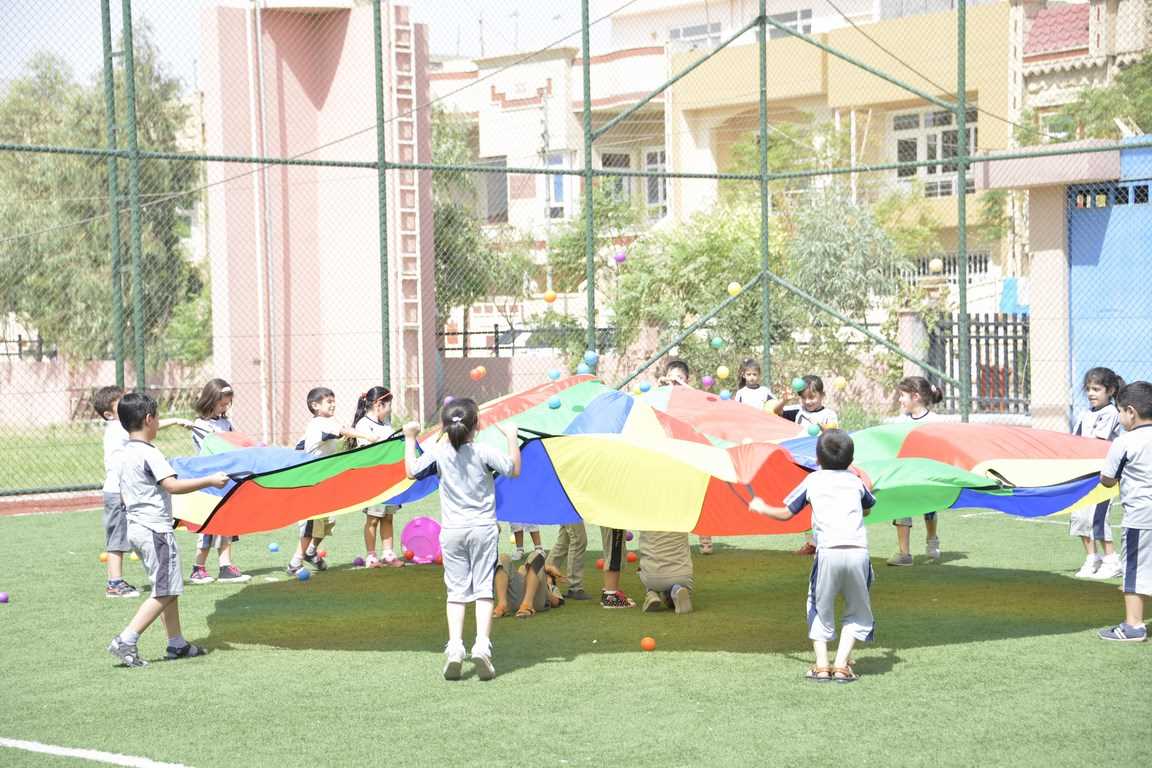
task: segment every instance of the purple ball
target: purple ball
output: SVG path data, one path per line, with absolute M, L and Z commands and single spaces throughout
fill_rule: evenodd
M 7 604 L 9 601 L 9 594 L 6 592 L 0 592 L 0 604 Z
M 356 557 L 353 562 L 354 566 L 358 567 L 362 567 L 366 564 L 364 558 Z
M 706 375 L 701 378 L 701 383 L 704 388 L 710 388 L 715 384 L 715 380 L 711 375 Z
M 453 402 L 455 398 L 452 396 L 446 396 L 443 401 L 443 405 L 446 406 Z
M 623 250 L 619 250 L 614 255 L 614 259 L 617 264 L 623 264 L 627 259 L 627 252 Z
M 625 537 L 627 542 L 628 541 L 632 541 L 634 537 L 634 535 L 632 531 L 627 531 Z

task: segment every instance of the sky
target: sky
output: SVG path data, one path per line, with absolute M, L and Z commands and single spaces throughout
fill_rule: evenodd
M 580 3 L 576 0 L 408 0 L 415 21 L 428 24 L 431 50 L 433 54 L 476 57 L 481 54 L 481 31 L 483 27 L 483 53 L 488 56 L 537 49 L 569 33 L 575 33 L 562 45 L 579 47 Z M 100 7 L 98 0 L 0 0 L 0 81 L 19 77 L 29 57 L 40 50 L 55 53 L 70 64 L 77 79 L 87 80 L 98 75 L 102 67 Z M 153 27 L 164 61 L 189 89 L 195 86 L 199 44 L 200 14 L 202 7 L 217 4 L 212 0 L 133 0 L 134 17 L 146 19 Z M 593 16 L 625 4 L 626 0 L 593 0 Z M 593 27 L 593 49 L 598 51 L 607 38 L 608 21 Z M 112 0 L 113 35 L 118 38 L 121 0 Z

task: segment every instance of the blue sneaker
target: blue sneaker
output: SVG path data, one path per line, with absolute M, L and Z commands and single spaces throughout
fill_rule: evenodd
M 1146 627 L 1134 627 L 1125 623 L 1120 624 L 1106 629 L 1099 630 L 1098 635 L 1102 640 L 1125 642 L 1143 642 L 1147 640 L 1148 632 Z

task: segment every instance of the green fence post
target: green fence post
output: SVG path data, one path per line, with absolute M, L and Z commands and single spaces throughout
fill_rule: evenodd
M 136 388 L 142 392 L 146 388 L 144 334 L 142 258 L 140 192 L 139 186 L 140 160 L 137 131 L 137 120 L 131 0 L 122 0 L 123 49 L 126 107 L 126 121 L 129 167 L 129 197 L 131 228 L 132 286 L 132 302 L 133 332 L 135 348 Z
M 383 38 L 380 0 L 373 0 L 374 60 L 377 148 L 379 253 L 380 269 L 382 380 L 391 391 L 390 366 L 389 287 L 387 205 L 387 178 L 384 95 Z
M 109 241 L 111 264 L 110 284 L 112 296 L 113 324 L 113 344 L 116 385 L 124 388 L 124 318 L 119 205 L 118 162 L 116 155 L 108 154 L 107 160 L 109 199 Z M 114 152 L 117 148 L 117 131 L 110 7 L 110 0 L 101 0 L 101 13 L 104 63 L 103 74 L 107 130 L 107 147 Z
M 972 379 L 969 318 L 967 299 L 967 286 L 968 264 L 966 207 L 967 185 L 967 172 L 970 166 L 969 145 L 967 140 L 966 57 L 966 0 L 961 0 L 957 7 L 957 40 L 958 58 L 957 65 L 956 118 L 958 134 L 957 159 L 957 227 L 959 358 L 958 365 L 960 418 L 962 422 L 968 422 L 971 408 L 971 383 Z
M 595 259 L 595 224 L 593 206 L 593 164 L 592 159 L 593 137 L 591 113 L 590 44 L 590 23 L 589 0 L 581 0 L 581 30 L 583 97 L 584 167 L 583 181 L 584 185 L 584 198 L 586 277 L 587 285 L 586 310 L 587 318 L 586 349 L 597 351 L 595 289 L 596 270 Z
M 766 274 L 770 271 L 769 256 L 769 221 L 770 203 L 768 183 L 767 142 L 767 51 L 766 0 L 760 0 L 758 32 L 759 65 L 759 182 L 761 219 L 760 226 L 760 243 L 761 271 Z M 761 279 L 761 301 L 763 356 L 763 379 L 770 384 L 771 380 L 770 319 L 770 281 Z

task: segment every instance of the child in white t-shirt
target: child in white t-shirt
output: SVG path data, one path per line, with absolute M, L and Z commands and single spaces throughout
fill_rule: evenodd
M 365 516 L 364 539 L 366 549 L 365 562 L 366 567 L 403 567 L 405 561 L 396 555 L 393 544 L 394 531 L 393 526 L 394 513 L 400 506 L 377 504 L 363 510 Z M 370 441 L 356 440 L 353 447 L 359 447 L 384 440 L 392 435 L 391 415 L 392 393 L 385 386 L 374 386 L 359 397 L 353 421 L 353 430 L 372 436 Z M 377 553 L 376 542 L 378 532 L 380 537 L 382 559 Z
M 738 375 L 738 387 L 733 399 L 737 402 L 750 406 L 759 410 L 766 410 L 769 403 L 773 403 L 776 399 L 767 386 L 761 383 L 762 371 L 760 363 L 754 359 L 748 358 L 743 361 L 740 367 Z
M 1075 575 L 1082 578 L 1107 579 L 1118 577 L 1123 572 L 1113 546 L 1110 515 L 1111 499 L 1093 505 L 1074 509 L 1070 515 L 1069 534 L 1081 538 L 1086 555 L 1083 565 Z M 1072 433 L 1080 436 L 1112 441 L 1122 432 L 1118 410 L 1112 401 L 1125 383 L 1112 369 L 1097 367 L 1085 372 L 1083 386 L 1090 408 L 1081 413 Z
M 937 422 L 940 418 L 931 408 L 943 400 L 942 390 L 920 375 L 903 378 L 898 384 L 898 403 L 905 421 L 919 423 Z M 910 534 L 913 523 L 911 516 L 892 520 L 898 535 L 898 552 L 886 562 L 891 566 L 910 566 L 915 563 L 910 552 Z M 929 560 L 935 562 L 940 561 L 940 548 L 937 523 L 937 512 L 933 512 L 923 515 L 926 532 L 926 553 Z

